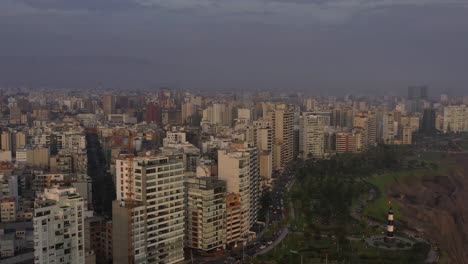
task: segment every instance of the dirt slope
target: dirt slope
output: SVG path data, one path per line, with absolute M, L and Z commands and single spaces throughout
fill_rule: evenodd
M 457 160 L 458 168 L 445 175 L 435 176 L 426 176 L 421 179 L 408 184 L 398 184 L 394 186 L 389 190 L 389 194 L 397 199 L 400 204 L 403 215 L 403 220 L 409 227 L 420 231 L 429 239 L 436 242 L 439 247 L 444 251 L 448 253 L 449 263 L 468 263 L 468 155 L 454 155 L 450 158 Z

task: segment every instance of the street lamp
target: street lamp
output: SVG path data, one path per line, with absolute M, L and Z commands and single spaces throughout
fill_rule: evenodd
M 301 253 L 300 255 L 298 251 L 289 250 L 291 251 L 289 252 L 300 256 L 300 260 L 301 262 L 299 263 L 303 264 L 303 256 Z

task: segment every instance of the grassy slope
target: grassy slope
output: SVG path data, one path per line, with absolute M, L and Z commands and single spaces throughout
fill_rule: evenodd
M 387 195 L 387 190 L 395 184 L 410 184 L 424 176 L 428 176 L 446 173 L 449 170 L 454 166 L 453 161 L 444 159 L 444 153 L 434 152 L 426 152 L 414 157 L 426 162 L 427 164 L 431 163 L 435 163 L 438 165 L 437 169 L 429 168 L 409 169 L 403 171 L 395 172 L 379 175 L 375 175 L 367 181 L 376 187 L 379 192 L 376 199 L 367 205 L 363 212 L 367 216 L 379 222 L 385 223 L 389 207 L 389 201 L 393 199 Z M 398 203 L 392 201 L 392 206 L 395 212 L 397 218 L 400 214 L 400 207 Z
M 412 178 L 418 177 L 425 174 L 428 171 L 424 170 L 410 170 L 406 171 L 380 175 L 376 175 L 368 181 L 377 188 L 379 192 L 376 199 L 368 204 L 364 210 L 363 214 L 369 217 L 376 221 L 382 222 L 386 222 L 386 216 L 388 212 L 389 206 L 389 201 L 391 201 L 391 197 L 388 196 L 387 191 L 393 184 L 400 183 L 400 184 L 405 182 Z M 396 216 L 400 215 L 400 209 L 398 203 L 392 203 L 391 206 L 393 207 Z

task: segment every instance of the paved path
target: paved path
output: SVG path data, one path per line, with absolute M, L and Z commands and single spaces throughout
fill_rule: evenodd
M 289 232 L 288 228 L 283 228 L 280 235 L 278 237 L 273 243 L 269 245 L 264 249 L 258 252 L 254 255 L 254 257 L 259 255 L 263 255 L 269 252 L 281 243 L 282 240 L 287 236 Z

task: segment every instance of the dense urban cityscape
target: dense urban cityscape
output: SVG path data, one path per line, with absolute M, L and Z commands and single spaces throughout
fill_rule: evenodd
M 466 263 L 466 230 L 463 226 L 465 178 L 452 179 L 459 165 L 444 161 L 460 159 L 465 166 L 468 149 L 468 97 L 435 96 L 426 86 L 410 86 L 405 96 L 388 96 L 376 97 L 351 95 L 321 97 L 298 93 L 264 91 L 201 93 L 165 88 L 138 91 L 2 88 L 0 94 L 1 149 L 0 154 L 0 259 L 2 264 L 25 263 L 376 263 L 437 263 Z M 431 194 L 436 194 L 430 216 L 422 207 L 430 207 Z M 438 213 L 446 215 L 446 219 L 432 221 Z M 417 191 L 428 190 L 420 201 Z M 430 186 L 427 175 L 437 177 Z M 454 211 L 438 211 L 438 205 Z

